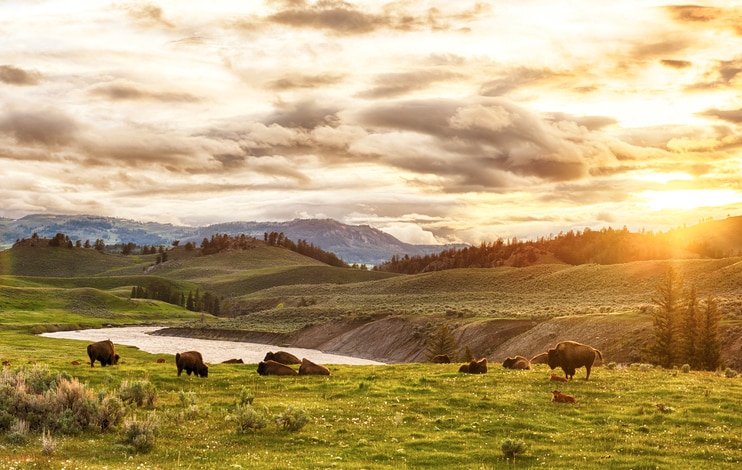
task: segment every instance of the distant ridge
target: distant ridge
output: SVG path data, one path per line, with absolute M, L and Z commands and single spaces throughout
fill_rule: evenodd
M 331 219 L 299 219 L 283 222 L 232 222 L 196 227 L 177 226 L 152 222 L 145 223 L 126 219 L 87 215 L 65 215 L 35 214 L 14 220 L 0 217 L 0 249 L 9 248 L 19 239 L 31 237 L 34 233 L 43 238 L 52 238 L 58 233 L 63 233 L 73 240 L 102 240 L 107 245 L 123 244 L 132 242 L 138 245 L 168 246 L 175 240 L 195 243 L 198 247 L 204 238 L 209 238 L 215 233 L 233 235 L 243 234 L 262 239 L 264 233 L 281 232 L 293 241 L 304 240 L 336 255 L 349 264 L 360 264 L 377 265 L 395 256 L 432 254 L 453 247 L 462 248 L 465 244 L 447 245 L 416 245 L 403 242 L 391 235 L 367 225 L 347 225 Z

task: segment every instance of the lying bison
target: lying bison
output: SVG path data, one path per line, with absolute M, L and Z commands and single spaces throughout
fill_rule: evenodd
M 221 362 L 223 363 L 221 364 L 244 364 L 244 362 L 240 357 L 239 359 L 235 358 L 231 358 Z
M 585 366 L 586 370 L 586 380 L 589 379 L 590 372 L 595 360 L 596 354 L 600 357 L 601 363 L 603 360 L 603 356 L 601 352 L 593 347 L 572 341 L 563 341 L 547 351 L 548 355 L 548 364 L 551 369 L 555 369 L 557 367 L 561 367 L 567 378 L 572 379 L 577 368 Z
M 552 390 L 552 397 L 551 401 L 559 403 L 576 403 L 577 401 L 574 396 L 564 394 L 557 390 Z
M 288 352 L 284 351 L 279 351 L 275 353 L 271 352 L 267 353 L 263 361 L 267 361 L 271 360 L 283 364 L 300 364 L 301 362 L 296 356 Z
M 531 364 L 548 364 L 548 354 L 547 352 L 543 352 L 541 353 L 536 355 L 531 358 L 530 361 Z
M 476 360 L 471 360 L 468 364 L 464 364 L 459 368 L 459 372 L 463 373 L 478 374 L 482 374 L 487 373 L 488 369 L 487 362 L 487 358 L 483 358 L 478 361 Z
M 298 375 L 298 373 L 292 368 L 284 364 L 277 362 L 273 360 L 267 360 L 259 363 L 258 365 L 257 372 L 261 375 L 277 375 L 281 376 L 292 375 Z
M 447 364 L 451 363 L 450 357 L 446 354 L 440 354 L 432 357 L 431 360 L 432 363 Z
M 502 364 L 504 368 L 513 369 L 517 369 L 530 370 L 530 361 L 526 358 L 522 356 L 515 356 L 513 357 L 508 357 L 504 360 Z
M 203 361 L 201 353 L 197 351 L 188 351 L 183 353 L 176 353 L 175 359 L 177 367 L 177 376 L 180 377 L 183 370 L 190 376 L 192 372 L 199 377 L 208 377 L 208 366 Z
M 95 361 L 99 361 L 102 367 L 109 365 L 114 365 L 118 363 L 120 356 L 116 354 L 113 342 L 110 339 L 93 343 L 87 346 L 87 353 L 90 360 L 90 366 L 94 367 Z
M 300 375 L 330 375 L 330 372 L 328 368 L 322 365 L 316 364 L 309 360 L 303 357 L 298 373 Z

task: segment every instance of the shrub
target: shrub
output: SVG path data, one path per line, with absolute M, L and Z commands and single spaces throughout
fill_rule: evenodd
M 681 368 L 681 371 L 684 373 L 689 373 L 691 369 L 690 365 L 688 364 L 683 364 Z
M 154 449 L 159 426 L 159 421 L 154 412 L 147 415 L 146 421 L 138 421 L 135 414 L 133 419 L 124 421 L 124 442 L 129 445 L 133 446 L 137 452 L 146 453 Z
M 233 417 L 237 424 L 237 433 L 241 434 L 265 428 L 267 424 L 266 411 L 261 412 L 256 410 L 249 404 L 238 405 L 234 414 Z
M 252 405 L 252 404 L 254 400 L 254 395 L 245 387 L 244 386 L 241 390 L 238 402 L 239 405 Z
M 737 376 L 737 372 L 734 369 L 728 368 L 725 371 L 725 377 L 728 378 L 733 378 Z
M 54 453 L 57 446 L 57 441 L 51 436 L 51 432 L 45 429 L 42 434 L 41 440 L 42 446 L 42 450 L 43 454 L 48 456 Z
M 611 362 L 607 364 L 607 369 L 610 370 L 615 370 L 617 366 L 617 363 L 615 362 Z
M 503 454 L 507 459 L 514 459 L 516 455 L 523 454 L 526 450 L 527 447 L 524 441 L 517 441 L 512 439 L 508 439 L 502 442 L 501 447 Z
M 118 396 L 107 396 L 102 398 L 98 408 L 97 419 L 97 424 L 103 432 L 104 431 L 111 427 L 115 426 L 121 421 L 125 414 L 126 410 L 123 402 Z
M 123 381 L 119 390 L 119 395 L 122 401 L 134 403 L 138 406 L 142 406 L 150 409 L 154 408 L 155 403 L 157 399 L 157 392 L 153 384 L 145 380 L 131 382 L 127 381 Z
M 296 409 L 289 405 L 283 414 L 278 415 L 275 419 L 276 424 L 280 428 L 291 431 L 298 431 L 304 427 L 308 420 L 308 419 L 305 413 L 302 409 Z

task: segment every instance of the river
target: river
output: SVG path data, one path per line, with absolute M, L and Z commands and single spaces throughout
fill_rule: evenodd
M 347 356 L 328 354 L 317 350 L 286 347 L 255 343 L 227 341 L 152 335 L 150 333 L 161 328 L 156 326 L 139 326 L 137 327 L 123 327 L 62 331 L 40 334 L 45 337 L 90 341 L 97 341 L 109 339 L 118 345 L 134 346 L 143 351 L 155 354 L 172 354 L 192 350 L 196 350 L 202 353 L 205 362 L 215 364 L 231 359 L 240 359 L 249 364 L 255 364 L 263 360 L 267 352 L 282 350 L 292 353 L 300 359 L 305 358 L 319 364 L 380 365 L 384 363 Z

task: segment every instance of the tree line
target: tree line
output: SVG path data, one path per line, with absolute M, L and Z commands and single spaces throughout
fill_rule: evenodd
M 183 292 L 176 289 L 169 284 L 154 280 L 149 283 L 147 287 L 137 286 L 132 286 L 131 299 L 149 299 L 162 301 L 185 308 L 190 311 L 199 312 L 205 312 L 215 315 L 219 315 L 221 311 L 221 303 L 218 297 L 208 292 L 200 293 L 197 288 L 195 292 L 189 291 L 187 297 Z
M 677 230 L 659 234 L 652 231 L 631 232 L 625 226 L 621 229 L 605 228 L 598 230 L 586 228 L 582 231 L 571 231 L 527 241 L 500 238 L 493 242 L 483 242 L 478 246 L 446 249 L 436 254 L 393 256 L 391 260 L 375 266 L 373 270 L 409 274 L 460 268 L 490 268 L 506 265 L 518 267 L 531 265 L 543 255 L 552 254 L 557 260 L 574 265 L 593 263 L 598 264 L 616 264 L 639 261 L 670 259 L 675 258 L 677 249 L 681 248 L 704 257 L 719 258 L 732 255 L 711 246 L 708 242 L 695 240 L 686 242 Z

